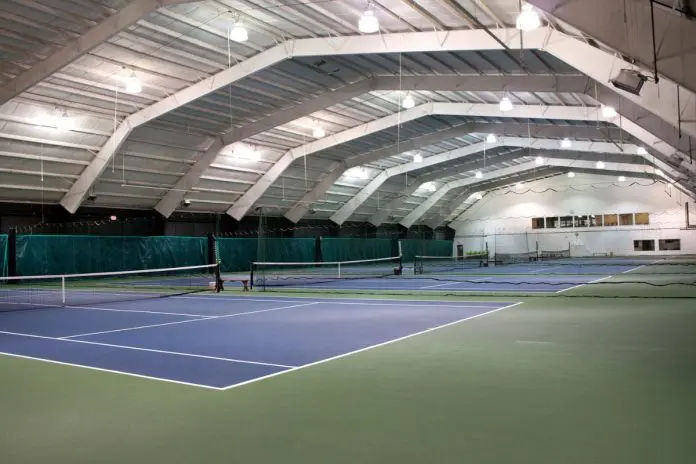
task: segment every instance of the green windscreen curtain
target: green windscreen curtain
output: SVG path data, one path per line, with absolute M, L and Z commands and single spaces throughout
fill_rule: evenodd
M 315 238 L 217 238 L 217 250 L 223 272 L 240 272 L 249 271 L 252 262 L 261 260 L 272 262 L 316 262 L 315 251 Z
M 19 235 L 17 239 L 17 270 L 19 275 L 68 274 L 166 268 L 207 264 L 207 239 L 203 237 L 187 237 L 165 236 L 152 237 L 49 235 Z
M 412 261 L 415 256 L 454 256 L 453 245 L 453 241 L 449 240 L 437 240 L 415 239 L 400 239 L 402 254 L 404 261 Z
M 394 248 L 395 241 L 391 239 L 340 238 L 321 238 L 321 246 L 322 260 L 326 262 L 341 261 L 348 261 L 369 259 L 384 258 L 397 256 L 398 252 Z
M 4 234 L 0 234 L 0 276 L 7 276 L 8 270 L 8 236 Z

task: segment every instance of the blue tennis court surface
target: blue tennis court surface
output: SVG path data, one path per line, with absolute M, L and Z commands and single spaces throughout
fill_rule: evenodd
M 490 313 L 514 305 L 506 302 L 375 300 L 205 296 L 201 295 L 125 301 L 86 307 L 80 306 L 45 308 L 0 313 L 0 353 L 217 389 L 224 389 L 408 337 L 425 331 Z
M 496 276 L 446 275 L 435 275 L 431 278 L 427 277 L 410 278 L 402 276 L 368 279 L 335 279 L 323 282 L 298 282 L 294 283 L 292 279 L 271 282 L 269 288 L 277 284 L 279 289 L 292 288 L 350 290 L 421 291 L 446 291 L 500 293 L 510 292 L 519 293 L 555 293 L 564 291 L 602 279 L 610 277 L 564 275 L 560 276 L 537 276 L 533 275 L 515 276 Z

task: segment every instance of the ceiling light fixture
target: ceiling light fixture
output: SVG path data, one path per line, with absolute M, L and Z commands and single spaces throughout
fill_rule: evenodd
M 401 103 L 401 106 L 405 109 L 409 109 L 414 107 L 415 105 L 415 101 L 413 97 L 412 97 L 409 92 L 403 99 Z
M 567 176 L 570 178 L 574 178 L 575 177 L 575 173 L 573 171 L 569 171 L 571 172 L 568 172 Z
M 498 143 L 497 142 L 497 137 L 493 134 L 488 134 L 486 138 L 486 142 L 492 144 Z
M 483 196 L 482 193 L 478 192 L 473 194 L 473 198 L 476 200 L 482 200 Z
M 360 32 L 368 34 L 374 33 L 379 31 L 379 22 L 372 9 L 368 7 L 368 8 L 361 17 L 359 21 L 358 27 Z
M 609 119 L 615 118 L 618 114 L 616 110 L 616 109 L 611 106 L 602 105 L 601 110 L 602 117 Z
M 622 175 L 618 177 L 618 181 L 620 182 L 624 182 L 626 181 L 626 177 Z
M 413 162 L 416 163 L 422 163 L 423 161 L 423 156 L 419 153 L 415 153 L 413 156 Z
M 125 78 L 125 92 L 131 94 L 137 94 L 142 92 L 142 85 L 140 81 L 136 75 L 134 71 L 131 71 L 131 75 Z
M 642 146 L 639 146 L 636 151 L 637 154 L 640 155 L 647 155 L 648 153 L 646 149 Z
M 240 43 L 246 42 L 248 39 L 248 32 L 246 28 L 237 22 L 230 30 L 229 37 L 232 41 Z
M 53 125 L 58 132 L 67 132 L 72 130 L 74 126 L 74 121 L 70 118 L 68 116 L 66 111 L 64 111 L 58 116 L 53 118 Z
M 430 192 L 432 192 L 436 191 L 437 187 L 432 183 L 430 182 L 426 182 L 420 186 L 421 189 L 426 190 Z
M 535 161 L 537 165 L 543 165 L 544 163 L 544 158 L 541 156 L 537 156 Z
M 235 147 L 232 155 L 240 159 L 251 161 L 260 161 L 260 154 L 255 148 L 242 143 L 238 143 Z
M 568 138 L 564 138 L 561 142 L 561 148 L 566 149 L 568 149 L 572 147 L 572 143 L 570 139 Z
M 513 104 L 511 100 L 507 97 L 503 97 L 501 101 L 500 102 L 499 107 L 501 112 L 508 112 L 512 110 L 513 108 Z
M 602 161 L 597 161 L 596 166 L 597 169 L 604 169 L 605 167 L 605 163 Z
M 478 180 L 479 179 L 483 178 L 483 173 L 481 171 L 477 171 L 475 174 L 475 176 Z
M 318 121 L 314 121 L 313 136 L 315 138 L 322 138 L 326 136 L 326 132 L 322 126 L 320 125 Z
M 659 176 L 663 176 L 664 174 L 660 169 L 656 169 L 655 172 L 655 174 Z
M 519 190 L 523 188 L 523 183 L 519 182 L 515 186 L 517 190 Z
M 522 8 L 522 10 L 518 16 L 516 22 L 516 28 L 523 31 L 528 32 L 541 27 L 541 20 L 538 13 L 533 9 L 532 5 L 526 3 Z

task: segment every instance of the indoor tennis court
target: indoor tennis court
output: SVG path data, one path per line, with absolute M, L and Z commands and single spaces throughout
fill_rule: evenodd
M 696 4 L 689 0 L 295 0 L 0 0 L 0 464 L 313 463 L 637 464 L 688 463 L 696 453 L 696 338 L 696 75 L 693 46 L 696 41 Z

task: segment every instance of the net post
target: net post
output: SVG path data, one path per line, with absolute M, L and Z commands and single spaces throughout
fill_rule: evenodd
M 339 262 L 337 266 L 338 272 L 337 278 L 341 278 L 341 263 Z
M 214 267 L 215 285 L 215 289 L 216 293 L 220 293 L 224 288 L 220 270 L 220 262 L 217 262 L 215 268 Z
M 7 273 L 8 277 L 17 276 L 17 257 L 16 248 L 17 232 L 16 228 L 10 228 L 8 235 L 8 240 L 6 254 L 7 252 Z M 12 279 L 10 282 L 14 282 Z
M 66 283 L 65 276 L 61 276 L 61 296 L 62 306 L 66 306 Z

